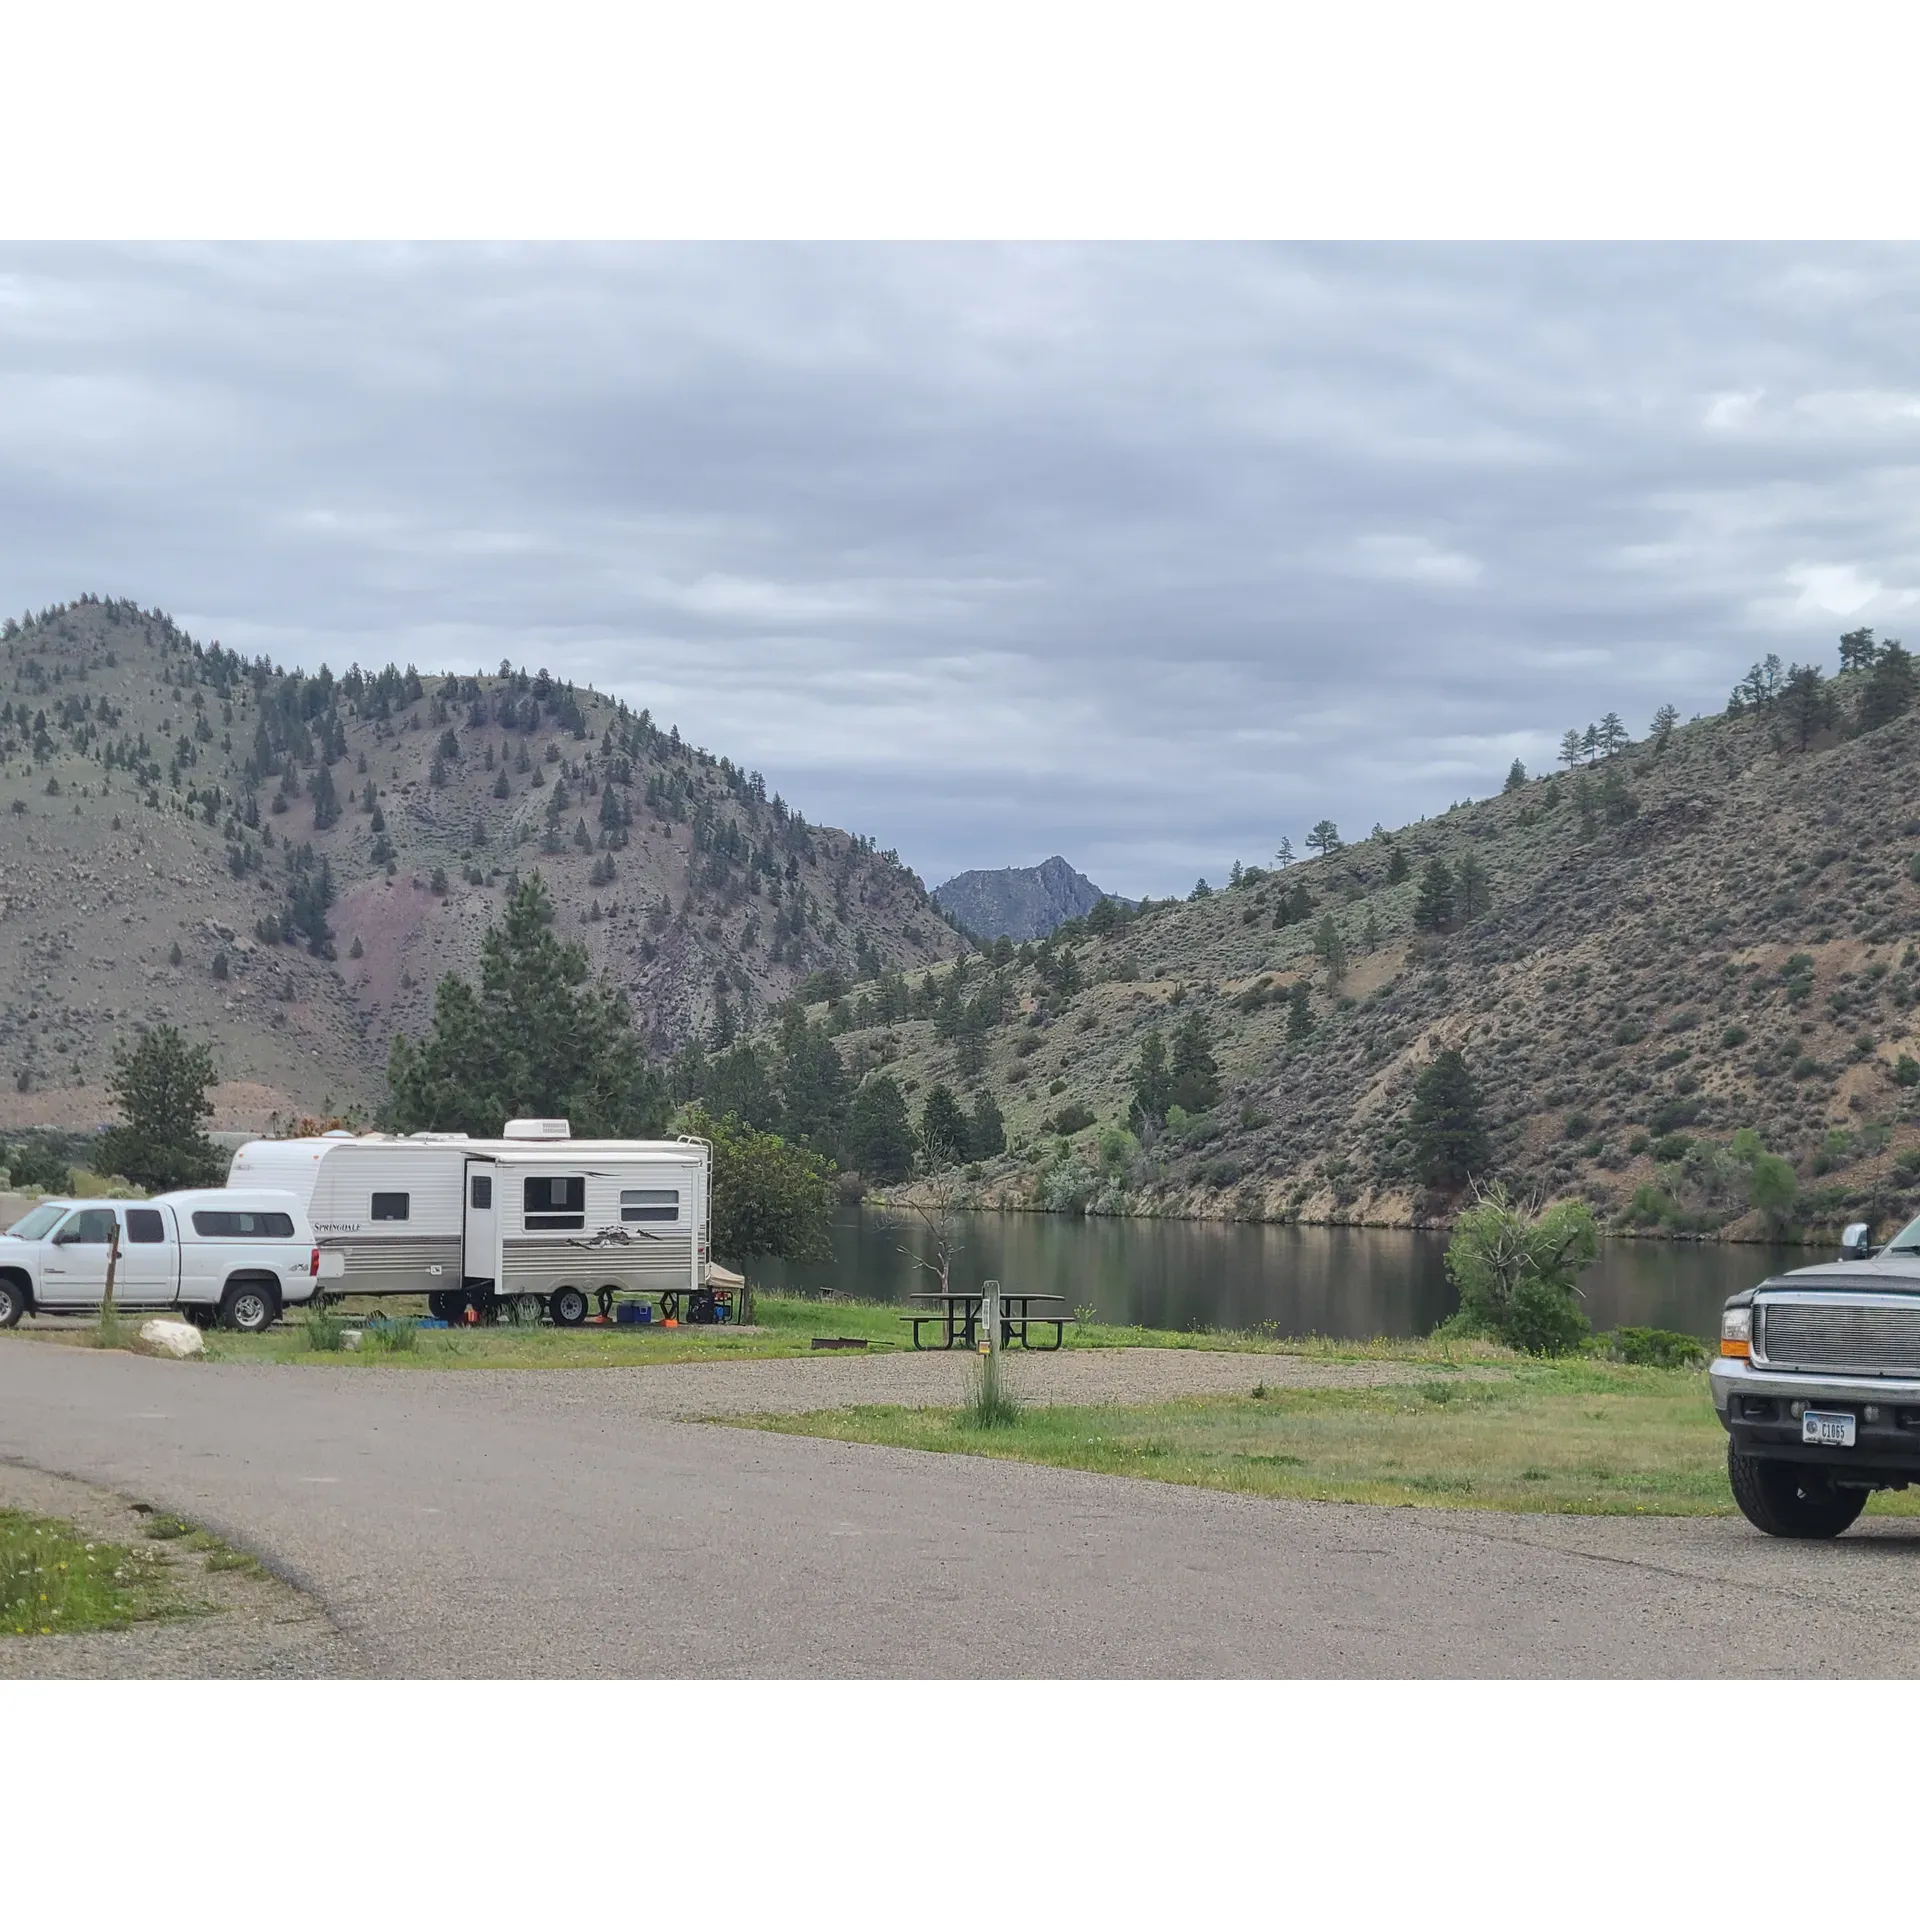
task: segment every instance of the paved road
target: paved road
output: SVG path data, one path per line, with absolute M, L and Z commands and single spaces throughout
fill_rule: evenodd
M 644 1410 L 616 1374 L 405 1374 L 286 1368 L 200 1367 L 0 1341 L 0 1458 L 78 1476 L 175 1509 L 255 1552 L 322 1603 L 367 1671 L 397 1675 L 1610 1676 L 1920 1674 L 1920 1624 L 1911 1605 L 1920 1524 L 1879 1521 L 1828 1547 L 1765 1541 L 1737 1522 L 1447 1514 L 1268 1501 L 976 1459 L 925 1455 L 687 1424 Z

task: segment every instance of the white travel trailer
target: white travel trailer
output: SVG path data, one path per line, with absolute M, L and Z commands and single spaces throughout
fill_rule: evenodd
M 562 1327 L 584 1323 L 590 1296 L 599 1296 L 603 1312 L 616 1291 L 692 1296 L 709 1288 L 710 1147 L 706 1141 L 573 1141 L 564 1120 L 515 1120 L 498 1141 L 445 1132 L 400 1136 L 335 1132 L 311 1138 L 248 1143 L 233 1158 L 229 1186 L 273 1185 L 301 1196 L 320 1247 L 343 1256 L 339 1294 L 426 1293 L 435 1312 L 454 1319 L 471 1307 L 487 1317 L 537 1318 L 544 1310 Z

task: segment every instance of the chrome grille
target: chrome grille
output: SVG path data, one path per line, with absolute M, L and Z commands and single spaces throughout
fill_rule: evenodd
M 1848 1373 L 1920 1375 L 1920 1299 L 1911 1304 L 1837 1301 L 1764 1303 L 1764 1361 L 1766 1365 Z

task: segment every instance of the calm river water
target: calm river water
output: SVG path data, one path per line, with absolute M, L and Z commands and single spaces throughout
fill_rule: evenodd
M 1424 1334 L 1448 1316 L 1456 1302 L 1443 1265 L 1445 1233 L 1009 1213 L 963 1215 L 953 1284 L 971 1291 L 996 1272 L 1002 1284 L 1063 1295 L 1068 1309 L 1091 1303 L 1103 1323 L 1175 1329 L 1272 1325 L 1284 1335 L 1320 1334 L 1347 1339 Z M 1769 1274 L 1820 1257 L 1813 1249 L 1616 1240 L 1603 1242 L 1600 1261 L 1582 1277 L 1585 1309 L 1597 1327 L 1650 1324 L 1717 1339 L 1719 1308 L 1727 1295 Z M 908 1249 L 927 1250 L 919 1223 L 869 1209 L 844 1209 L 835 1217 L 835 1258 L 815 1265 L 756 1262 L 753 1279 L 764 1287 L 805 1289 L 831 1285 L 863 1299 L 892 1300 L 938 1283 L 913 1268 Z

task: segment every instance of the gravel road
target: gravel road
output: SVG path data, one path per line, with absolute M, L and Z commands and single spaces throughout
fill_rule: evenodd
M 252 1552 L 319 1605 L 358 1669 L 388 1675 L 1712 1676 L 1920 1675 L 1920 1627 L 1910 1603 L 1920 1523 L 1880 1520 L 1829 1546 L 1766 1541 L 1740 1522 L 1445 1513 L 1271 1501 L 972 1458 L 928 1455 L 692 1424 L 676 1412 L 952 1395 L 952 1370 L 899 1356 L 582 1372 L 437 1374 L 180 1364 L 0 1340 L 0 1459 L 68 1475 L 176 1510 Z M 1224 1382 L 1221 1360 L 1287 1385 L 1272 1358 L 1134 1353 L 1068 1356 L 1045 1386 L 1153 1379 L 1159 1394 Z M 1102 1375 L 1082 1360 L 1135 1369 Z

